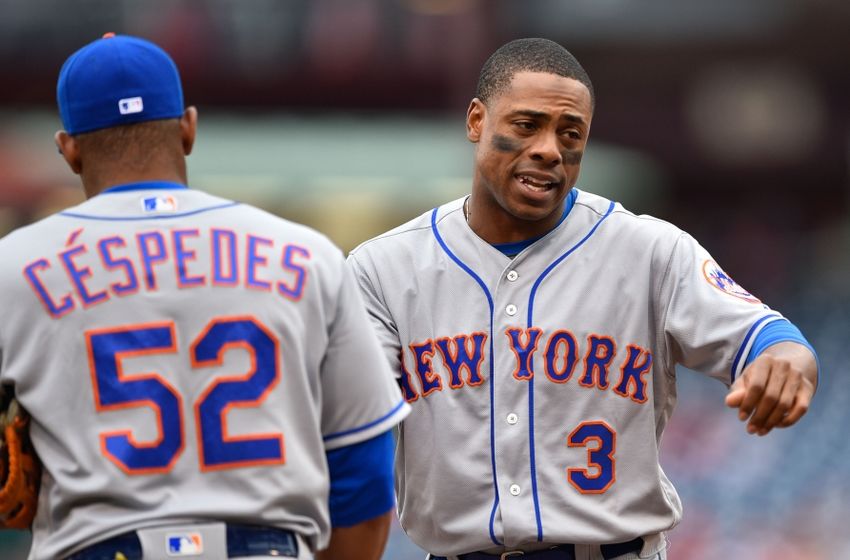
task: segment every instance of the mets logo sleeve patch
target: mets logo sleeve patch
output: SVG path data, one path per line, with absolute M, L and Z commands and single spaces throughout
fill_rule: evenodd
M 707 282 L 716 288 L 728 294 L 752 303 L 762 303 L 759 299 L 747 291 L 730 277 L 714 260 L 706 259 L 702 265 L 702 272 Z

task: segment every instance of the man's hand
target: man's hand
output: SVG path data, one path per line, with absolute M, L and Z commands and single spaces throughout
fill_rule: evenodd
M 774 428 L 786 428 L 796 423 L 807 411 L 817 388 L 817 362 L 809 349 L 795 342 L 781 342 L 769 347 L 749 365 L 735 382 L 726 397 L 726 406 L 738 409 L 738 417 L 742 422 L 748 420 L 747 431 L 752 434 L 764 435 Z
M 749 365 L 731 387 L 725 399 L 727 406 L 739 409 L 739 420 L 748 422 L 747 431 L 752 434 L 765 435 L 776 427 L 782 428 L 792 426 L 807 412 L 817 385 L 817 363 L 811 351 L 803 345 L 793 342 L 782 342 L 769 347 Z

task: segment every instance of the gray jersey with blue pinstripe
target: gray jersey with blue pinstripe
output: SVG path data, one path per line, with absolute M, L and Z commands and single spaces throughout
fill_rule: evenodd
M 357 247 L 349 257 L 389 361 L 413 410 L 401 427 L 396 463 L 401 525 L 416 543 L 432 553 L 445 555 L 535 543 L 617 543 L 669 530 L 681 520 L 681 499 L 659 465 L 659 443 L 676 400 L 675 365 L 683 364 L 728 384 L 741 372 L 750 341 L 762 326 L 781 317 L 735 283 L 693 238 L 664 221 L 634 214 L 598 196 L 579 191 L 576 203 L 564 223 L 511 259 L 475 235 L 464 219 L 461 200 L 456 200 Z
M 18 398 L 33 417 L 32 438 L 45 469 L 30 558 L 55 559 L 99 540 L 133 529 L 200 520 L 220 520 L 282 527 L 301 533 L 315 548 L 329 539 L 327 450 L 369 439 L 395 425 L 409 410 L 381 353 L 354 280 L 340 251 L 318 232 L 259 210 L 175 185 L 156 183 L 109 191 L 78 206 L 11 233 L 0 242 L 0 283 L 2 383 L 14 383 Z

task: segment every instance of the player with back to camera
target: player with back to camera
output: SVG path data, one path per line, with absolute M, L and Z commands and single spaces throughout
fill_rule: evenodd
M 576 59 L 557 43 L 542 39 L 521 39 L 502 46 L 485 63 L 466 120 L 468 138 L 475 146 L 472 194 L 443 205 L 356 248 L 349 256 L 380 339 L 413 411 L 400 427 L 396 468 L 400 521 L 410 538 L 437 559 L 483 560 L 503 558 L 604 560 L 666 557 L 666 533 L 681 520 L 681 501 L 659 465 L 659 441 L 676 400 L 675 365 L 683 364 L 732 386 L 725 400 L 747 423 L 748 432 L 760 434 L 796 423 L 808 409 L 817 381 L 816 357 L 798 329 L 734 282 L 692 237 L 664 221 L 631 213 L 616 203 L 575 188 L 594 110 L 592 83 Z
M 0 241 L 1 378 L 31 416 L 31 438 L 44 467 L 30 559 L 37 560 L 277 558 L 316 558 L 359 560 L 381 558 L 392 512 L 392 427 L 410 411 L 384 359 L 343 254 L 319 233 L 252 207 L 187 188 L 186 160 L 195 140 L 197 111 L 184 105 L 178 70 L 166 52 L 144 39 L 109 34 L 71 55 L 60 72 L 57 94 L 64 129 L 54 137 L 65 161 L 80 177 L 88 201 L 12 233 Z

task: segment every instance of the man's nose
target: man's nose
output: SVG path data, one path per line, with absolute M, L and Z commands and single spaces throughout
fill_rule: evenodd
M 556 133 L 552 132 L 546 132 L 538 135 L 531 149 L 531 156 L 535 161 L 539 161 L 551 166 L 562 164 L 563 158 L 560 149 L 560 143 Z

